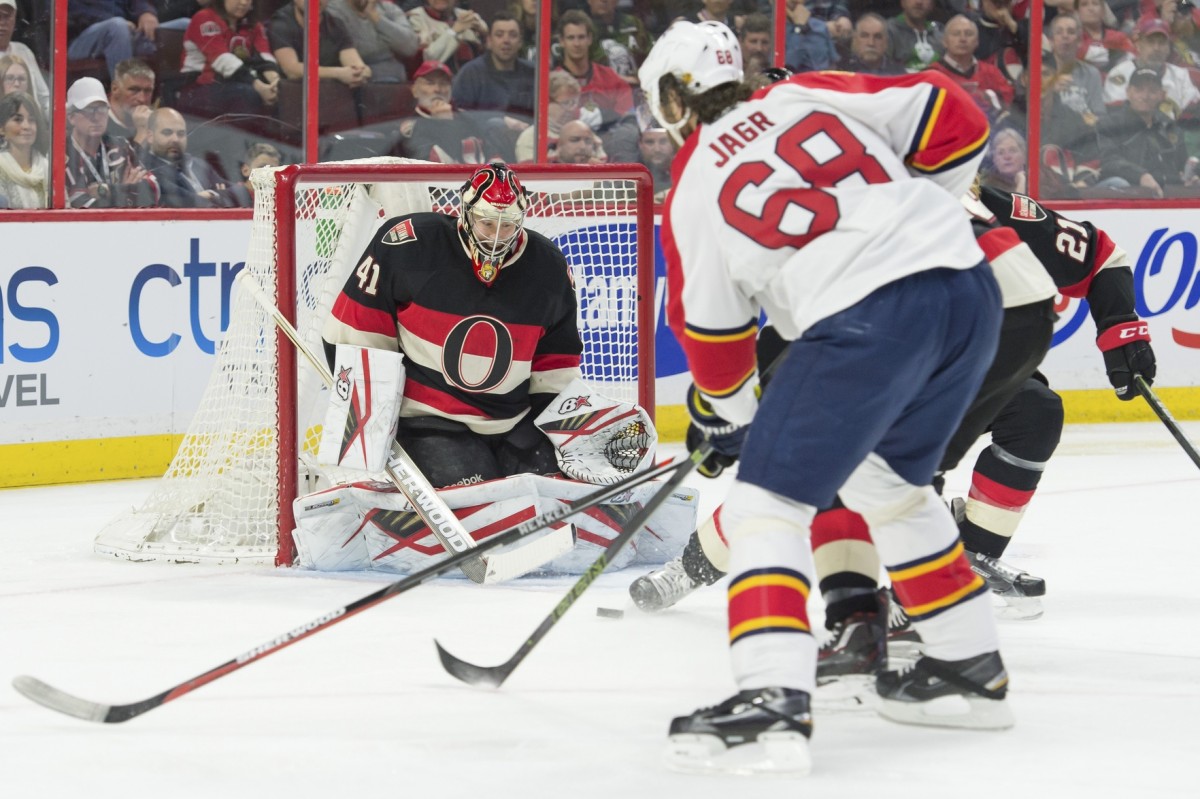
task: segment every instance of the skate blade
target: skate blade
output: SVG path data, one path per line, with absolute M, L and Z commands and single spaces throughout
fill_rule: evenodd
M 879 698 L 874 689 L 875 675 L 845 675 L 825 681 L 818 681 L 818 688 L 812 698 L 814 712 L 825 713 L 862 712 L 877 710 Z
M 994 611 L 997 618 L 1012 620 L 1034 620 L 1040 618 L 1044 613 L 1044 608 L 1040 597 L 1027 597 L 1000 595 L 995 595 L 1000 602 L 994 604 Z
M 671 770 L 683 773 L 700 774 L 720 774 L 745 776 L 766 775 L 803 776 L 811 772 L 811 759 L 807 738 L 798 731 L 762 732 L 755 742 L 729 748 L 716 736 L 704 734 L 677 734 L 669 736 L 668 745 L 664 753 L 664 763 Z
M 952 695 L 924 702 L 910 702 L 881 698 L 878 707 L 878 713 L 885 718 L 900 723 L 917 725 L 985 730 L 1001 730 L 1011 728 L 1016 722 L 1006 700 L 993 700 L 975 696 Z
M 915 640 L 911 639 L 901 640 L 889 639 L 888 644 L 888 652 L 889 668 L 896 669 L 895 661 L 914 661 L 922 655 L 922 643 L 919 639 Z

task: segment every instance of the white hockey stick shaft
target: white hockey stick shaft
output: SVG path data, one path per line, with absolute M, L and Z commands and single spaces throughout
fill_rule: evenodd
M 475 547 L 476 543 L 453 513 L 397 442 L 393 441 L 391 457 L 385 471 L 391 481 L 409 501 L 418 515 L 448 552 L 462 552 Z M 334 379 L 326 363 L 303 341 L 294 327 L 254 278 L 244 269 L 237 275 L 237 281 L 271 317 L 276 325 L 316 371 L 328 388 L 333 388 Z M 475 583 L 482 583 L 486 580 L 487 566 L 480 558 L 464 561 L 461 567 L 464 574 Z

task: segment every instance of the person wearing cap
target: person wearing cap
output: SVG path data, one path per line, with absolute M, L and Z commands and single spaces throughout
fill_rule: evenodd
M 411 90 L 416 104 L 414 116 L 400 121 L 400 138 L 395 149 L 395 154 L 406 157 L 443 163 L 485 163 L 491 152 L 483 131 L 475 122 L 455 109 L 451 101 L 451 75 L 449 67 L 437 60 L 426 60 L 414 72 Z
M 1197 184 L 1200 179 L 1194 176 L 1185 179 L 1183 174 L 1188 156 L 1183 134 L 1175 120 L 1159 109 L 1165 97 L 1160 71 L 1144 66 L 1134 71 L 1129 77 L 1126 89 L 1127 99 L 1121 107 L 1115 109 L 1097 125 L 1101 147 L 1101 173 L 1103 177 L 1118 177 L 1145 189 L 1154 197 L 1161 197 L 1172 187 Z
M 44 113 L 50 109 L 50 94 L 48 85 L 38 66 L 37 58 L 26 44 L 12 40 L 17 14 L 15 0 L 0 0 L 0 57 L 9 56 L 19 57 L 28 68 L 31 85 L 27 90 L 36 100 Z
M 151 0 L 69 0 L 67 6 L 69 43 L 67 54 L 69 59 L 76 60 L 102 57 L 106 62 L 110 76 L 114 75 L 117 64 L 134 56 L 151 57 L 156 51 L 156 33 L 159 23 L 155 3 Z
M 1104 101 L 1111 106 L 1120 106 L 1125 102 L 1127 86 L 1135 70 L 1145 68 L 1153 69 L 1160 73 L 1164 98 L 1164 113 L 1176 120 L 1200 99 L 1200 91 L 1192 82 L 1186 68 L 1167 62 L 1171 53 L 1170 28 L 1164 20 L 1154 17 L 1145 16 L 1138 22 L 1133 42 L 1137 52 L 1136 58 L 1117 65 L 1110 70 L 1104 85 Z
M 127 140 L 110 138 L 106 133 L 109 110 L 109 103 L 101 83 L 96 78 L 84 77 L 72 84 L 67 94 L 67 116 L 70 135 L 67 144 L 66 184 L 68 205 L 79 208 L 148 207 L 156 205 L 158 197 L 157 181 L 141 165 L 134 148 Z

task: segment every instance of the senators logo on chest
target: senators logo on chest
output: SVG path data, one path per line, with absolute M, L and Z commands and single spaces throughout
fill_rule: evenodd
M 1011 218 L 1016 221 L 1026 221 L 1033 222 L 1045 220 L 1048 216 L 1046 211 L 1034 200 L 1024 195 L 1013 193 L 1012 198 Z

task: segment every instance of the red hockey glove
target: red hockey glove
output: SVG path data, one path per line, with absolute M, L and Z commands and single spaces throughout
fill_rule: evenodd
M 1147 323 L 1135 317 L 1126 317 L 1113 320 L 1097 336 L 1097 346 L 1102 352 L 1108 377 L 1118 398 L 1123 401 L 1128 401 L 1138 396 L 1139 392 L 1133 382 L 1133 374 L 1138 373 L 1151 385 L 1156 373 L 1156 361 L 1151 345 Z

